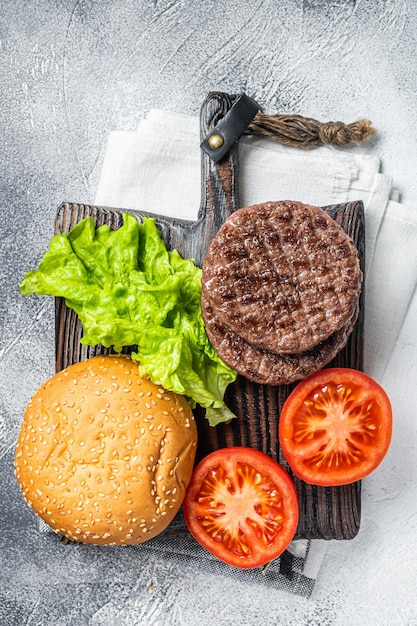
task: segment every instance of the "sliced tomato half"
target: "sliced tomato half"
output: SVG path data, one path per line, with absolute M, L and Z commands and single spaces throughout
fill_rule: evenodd
M 194 538 L 213 555 L 226 563 L 239 568 L 253 568 L 264 565 L 279 556 L 287 547 L 294 536 L 298 521 L 298 500 L 293 481 L 285 470 L 271 458 L 259 451 L 244 447 L 230 447 L 215 451 L 203 459 L 194 471 L 183 502 L 183 511 L 187 526 Z
M 281 412 L 279 424 L 279 437 L 282 450 L 294 474 L 307 483 L 325 486 L 332 486 L 353 483 L 370 474 L 381 462 L 389 448 L 392 432 L 392 412 L 390 400 L 382 387 L 366 374 L 357 370 L 346 368 L 329 368 L 318 371 L 297 385 L 285 402 Z

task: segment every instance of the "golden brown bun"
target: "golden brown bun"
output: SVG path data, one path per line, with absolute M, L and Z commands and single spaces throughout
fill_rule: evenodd
M 189 403 L 184 397 L 165 390 L 139 375 L 139 365 L 126 356 L 98 356 L 73 365 L 54 376 L 41 386 L 27 406 L 18 440 L 15 458 L 16 477 L 25 499 L 35 512 L 57 532 L 71 539 L 86 543 L 116 545 L 137 544 L 153 538 L 166 528 L 180 508 L 193 470 L 197 437 L 196 425 Z

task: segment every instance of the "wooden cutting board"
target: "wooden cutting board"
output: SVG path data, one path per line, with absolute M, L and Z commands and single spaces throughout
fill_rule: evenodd
M 226 399 L 228 405 L 239 418 L 228 424 L 223 424 L 214 428 L 209 426 L 201 410 L 195 410 L 199 433 L 198 459 L 219 447 L 243 445 L 260 449 L 283 465 L 292 474 L 280 449 L 278 438 L 279 415 L 283 403 L 295 385 L 274 387 L 255 384 L 239 376 L 237 381 L 228 388 Z M 202 264 L 208 245 L 220 226 L 234 210 L 240 207 L 238 195 L 238 144 L 235 145 L 225 159 L 216 164 L 202 151 L 202 199 L 197 221 L 193 222 L 159 216 L 154 216 L 168 247 L 177 249 L 182 256 L 194 258 L 198 265 Z M 309 485 L 293 476 L 299 498 L 300 515 L 296 538 L 352 539 L 359 531 L 361 503 L 361 482 L 339 487 L 320 487 Z M 81 346 L 82 328 L 76 314 L 66 306 L 62 298 L 56 300 L 56 370 L 60 371 L 68 365 L 109 351 L 100 347 Z M 55 233 L 68 232 L 77 223 L 87 216 L 93 216 L 97 226 L 105 223 L 116 230 L 122 223 L 123 209 L 105 208 L 64 202 L 58 209 L 55 226 Z M 362 201 L 323 207 L 329 215 L 339 223 L 356 244 L 361 264 L 364 269 L 364 215 Z M 361 370 L 363 366 L 363 296 L 362 292 L 358 320 L 346 346 L 329 365 L 335 367 L 349 367 Z M 202 140 L 232 106 L 234 97 L 221 93 L 210 93 L 201 109 L 201 134 Z M 176 532 L 184 532 L 186 528 L 180 518 L 173 527 Z M 131 212 L 138 216 L 152 214 Z

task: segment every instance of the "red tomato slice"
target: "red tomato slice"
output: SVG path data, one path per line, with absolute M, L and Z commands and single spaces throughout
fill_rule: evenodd
M 265 454 L 257 450 L 243 447 L 231 447 L 218 450 L 210 454 L 201 461 L 194 471 L 183 502 L 183 510 L 187 526 L 194 538 L 213 555 L 226 563 L 239 568 L 253 568 L 264 565 L 279 556 L 287 547 L 294 536 L 298 521 L 298 500 L 293 481 L 282 467 Z
M 385 391 L 369 376 L 357 370 L 345 368 L 330 368 L 318 371 L 297 385 L 285 402 L 281 412 L 279 426 L 279 437 L 282 450 L 294 474 L 307 483 L 324 486 L 331 486 L 347 484 L 360 480 L 371 473 L 381 462 L 389 448 L 392 432 L 392 411 L 389 399 Z

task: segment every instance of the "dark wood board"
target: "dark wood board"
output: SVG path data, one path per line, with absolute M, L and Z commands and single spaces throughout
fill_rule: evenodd
M 217 448 L 233 445 L 243 445 L 260 449 L 282 464 L 292 475 L 279 447 L 278 434 L 279 415 L 283 403 L 295 385 L 274 387 L 255 384 L 239 376 L 236 382 L 227 389 L 226 402 L 239 418 L 215 428 L 209 426 L 202 411 L 195 410 L 199 433 L 198 459 Z M 238 187 L 238 143 L 223 160 L 216 165 L 206 154 L 202 153 L 202 200 L 197 222 L 154 216 L 168 247 L 175 248 L 185 257 L 192 257 L 200 266 L 210 242 L 220 226 L 232 212 L 239 208 Z M 357 534 L 360 524 L 361 498 L 361 482 L 339 487 L 320 487 L 309 485 L 293 476 L 299 498 L 300 515 L 296 538 L 351 539 Z M 56 371 L 60 370 L 73 363 L 108 351 L 101 346 L 93 347 L 81 345 L 82 328 L 76 314 L 66 306 L 62 299 L 56 298 Z M 123 209 L 114 209 L 64 202 L 58 209 L 55 226 L 55 233 L 68 232 L 77 223 L 87 216 L 92 216 L 97 226 L 105 223 L 114 228 L 121 226 Z M 323 207 L 349 234 L 357 246 L 362 269 L 364 265 L 364 213 L 361 201 Z M 362 291 L 358 320 L 346 346 L 329 365 L 335 367 L 350 367 L 363 370 L 363 331 L 364 311 Z M 201 132 L 202 138 L 232 106 L 234 97 L 221 93 L 210 93 L 201 109 Z M 177 520 L 174 532 L 184 532 L 183 522 Z M 139 217 L 152 214 L 129 211 Z

